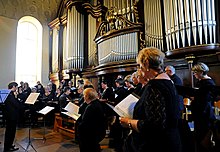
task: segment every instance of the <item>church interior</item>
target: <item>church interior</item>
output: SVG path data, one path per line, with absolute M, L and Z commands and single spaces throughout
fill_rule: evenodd
M 1 73 L 0 80 L 0 89 L 7 89 L 8 82 L 16 81 L 19 87 L 21 81 L 29 83 L 31 89 L 40 83 L 44 88 L 50 84 L 55 84 L 55 91 L 62 83 L 67 85 L 71 82 L 71 86 L 75 88 L 79 87 L 79 81 L 90 81 L 97 92 L 101 94 L 103 90 L 102 83 L 105 79 L 113 89 L 115 86 L 115 80 L 120 76 L 124 78 L 138 70 L 138 65 L 136 61 L 139 51 L 147 47 L 153 47 L 159 49 L 165 54 L 164 67 L 171 65 L 176 69 L 176 73 L 182 80 L 183 86 L 190 87 L 194 87 L 197 81 L 192 70 L 194 65 L 201 62 L 206 64 L 209 68 L 209 75 L 214 81 L 216 86 L 220 86 L 220 0 L 100 0 L 0 0 L 0 69 Z M 54 137 L 48 137 L 44 144 L 41 140 L 33 140 L 34 147 L 37 147 L 37 151 L 79 151 L 78 145 L 70 141 L 75 138 L 75 133 L 74 126 L 76 121 L 71 118 L 67 118 L 58 113 L 54 112 L 46 118 L 46 133 Z M 22 147 L 29 143 L 27 140 L 23 141 L 24 137 L 28 135 L 28 117 L 24 122 L 24 127 L 17 129 L 17 140 L 15 144 L 20 147 L 19 151 L 25 151 Z M 38 116 L 37 120 L 38 126 L 32 129 L 34 136 L 43 135 L 44 123 L 44 117 Z M 107 143 L 110 140 L 106 136 L 101 145 L 103 152 L 114 151 Z M 0 147 L 3 151 L 4 124 L 4 120 L 1 120 L 1 131 Z M 184 119 L 190 120 L 190 114 L 186 108 Z M 48 102 L 48 105 L 56 107 L 59 102 Z M 30 146 L 28 151 L 36 151 Z M 220 107 L 217 110 L 219 116 Z M 33 33 L 31 29 L 37 30 Z

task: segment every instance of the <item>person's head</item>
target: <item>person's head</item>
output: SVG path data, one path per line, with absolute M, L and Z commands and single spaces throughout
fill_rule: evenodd
M 126 87 L 130 88 L 129 87 L 131 86 L 132 82 L 131 75 L 127 75 L 124 79 L 124 80 Z
M 45 93 L 49 93 L 51 90 L 50 85 L 49 87 L 48 85 L 44 87 Z
M 93 84 L 88 80 L 85 80 L 84 83 L 84 89 L 89 88 L 94 88 Z
M 32 87 L 31 90 L 32 93 L 37 93 L 37 88 L 36 87 Z
M 24 85 L 25 88 L 28 88 L 29 86 L 28 82 L 25 82 Z
M 163 62 L 165 55 L 162 51 L 156 48 L 150 47 L 149 48 L 145 48 L 140 51 L 137 57 L 137 64 L 139 64 L 140 68 L 144 75 L 144 77 L 146 77 L 150 78 L 154 72 L 156 72 L 158 73 L 163 71 Z
M 18 86 L 18 84 L 17 83 L 13 81 L 14 82 L 10 82 L 8 85 L 8 89 L 14 92 L 17 90 Z
M 71 87 L 72 87 L 73 83 L 72 81 L 68 81 L 68 86 Z
M 85 84 L 84 83 L 83 79 L 79 79 L 77 82 L 78 86 L 81 85 Z
M 82 94 L 84 89 L 84 86 L 83 85 L 79 85 L 77 89 L 77 93 Z
M 107 81 L 103 80 L 105 81 L 102 81 L 101 85 L 102 89 L 106 89 L 108 86 L 108 85 Z
M 119 78 L 115 80 L 116 87 L 119 87 L 124 85 L 124 80 L 121 78 Z
M 52 89 L 52 82 L 49 82 L 47 85 L 50 89 L 51 91 Z
M 123 79 L 123 76 L 122 75 L 118 75 L 117 78 L 118 79 Z
M 37 89 L 41 89 L 42 87 L 42 85 L 41 84 L 37 84 Z
M 175 74 L 175 68 L 173 66 L 169 65 L 170 66 L 166 66 L 165 71 L 167 74 L 167 75 L 171 76 Z
M 61 88 L 57 88 L 56 90 L 56 94 L 60 94 L 62 91 L 62 89 Z
M 138 74 L 136 70 L 131 76 L 132 81 L 134 85 L 137 85 L 139 83 L 137 78 L 138 76 Z
M 66 95 L 69 95 L 71 92 L 71 88 L 68 86 L 66 86 L 66 88 L 65 86 L 63 90 Z
M 20 85 L 23 87 L 24 86 L 24 82 L 22 81 L 20 81 Z
M 206 64 L 202 63 L 197 63 L 199 64 L 195 64 L 192 68 L 192 72 L 193 70 L 194 76 L 198 79 L 200 79 L 207 75 L 207 74 L 209 70 L 209 68 Z
M 96 99 L 98 99 L 98 94 L 95 89 L 91 88 L 86 88 L 83 92 L 84 101 L 88 104 L 92 101 Z

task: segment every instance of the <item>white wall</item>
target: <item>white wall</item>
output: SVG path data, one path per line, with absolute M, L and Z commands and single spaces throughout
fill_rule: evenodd
M 16 45 L 17 29 L 17 25 L 18 21 L 0 16 L 0 88 L 3 89 L 7 88 L 8 83 L 11 81 L 15 80 L 15 69 L 16 51 Z
M 17 30 L 17 26 L 18 20 L 11 19 L 4 17 L 0 16 L 0 89 L 4 89 L 7 88 L 8 83 L 11 81 L 15 80 L 15 73 L 16 53 L 16 46 Z M 42 71 L 41 82 L 46 85 L 49 81 L 48 77 L 49 69 L 49 30 L 48 26 L 45 24 L 41 26 L 43 26 L 43 32 L 42 57 Z

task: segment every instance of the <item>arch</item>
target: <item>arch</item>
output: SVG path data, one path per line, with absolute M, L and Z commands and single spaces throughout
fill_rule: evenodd
M 16 57 L 16 74 L 15 78 L 17 82 L 23 81 L 28 82 L 32 87 L 37 81 L 41 81 L 42 60 L 42 33 L 43 29 L 41 24 L 36 18 L 29 16 L 24 16 L 19 20 L 17 28 L 17 36 Z

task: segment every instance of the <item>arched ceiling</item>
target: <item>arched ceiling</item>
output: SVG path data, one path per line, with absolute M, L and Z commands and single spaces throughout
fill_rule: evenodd
M 59 8 L 60 2 L 63 0 L 0 0 L 0 16 L 3 16 L 9 18 L 18 20 L 22 17 L 28 15 L 32 16 L 36 18 L 42 22 L 47 24 L 53 20 L 57 17 L 57 12 Z

